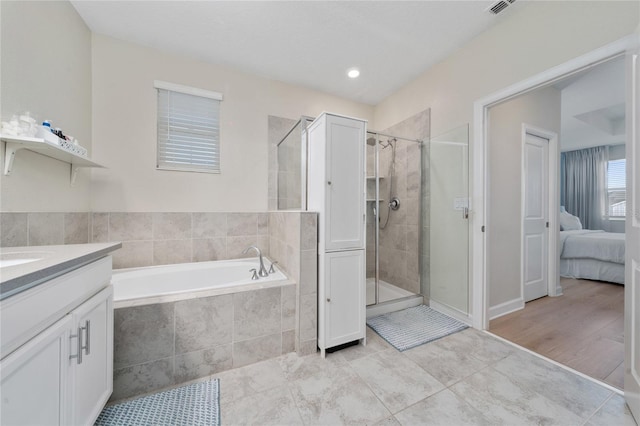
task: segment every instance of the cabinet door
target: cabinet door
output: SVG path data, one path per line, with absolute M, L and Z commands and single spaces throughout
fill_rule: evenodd
M 103 408 L 112 392 L 113 382 L 113 329 L 112 286 L 109 286 L 80 306 L 72 312 L 74 323 L 74 334 L 78 333 L 81 339 L 82 357 L 71 359 L 73 395 L 71 407 L 71 423 L 75 425 L 82 425 L 93 424 Z M 75 338 L 72 350 L 73 355 L 77 354 L 78 349 Z
M 353 251 L 335 252 L 327 253 L 324 260 L 325 276 L 324 310 L 325 332 L 324 341 L 327 348 L 364 338 L 366 318 L 365 307 L 364 250 L 355 250 Z
M 326 210 L 324 219 L 326 227 L 325 244 L 325 250 L 339 250 L 364 248 L 364 232 L 365 228 L 364 213 L 365 204 L 364 163 L 365 135 L 365 123 L 358 120 L 328 115 L 327 120 L 327 129 L 326 163 L 327 185 Z
M 67 316 L 45 330 L 0 362 L 0 388 L 1 396 L 0 425 L 58 425 L 67 423 L 65 406 L 67 402 L 67 388 L 69 333 L 72 322 L 71 316 Z

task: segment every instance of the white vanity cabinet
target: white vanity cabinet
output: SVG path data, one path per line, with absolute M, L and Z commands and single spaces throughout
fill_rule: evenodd
M 3 346 L 10 347 L 21 344 L 0 361 L 0 425 L 84 425 L 93 424 L 112 393 L 113 369 L 113 290 L 110 284 L 111 272 L 111 257 L 105 257 L 3 301 L 0 314 L 4 330 L 11 328 L 18 329 L 2 340 Z M 25 316 L 29 316 L 30 321 L 19 322 Z
M 71 316 L 66 316 L 0 362 L 1 390 L 0 424 L 5 425 L 37 425 L 66 424 L 66 406 L 67 398 L 65 394 L 68 372 L 68 360 L 69 336 L 72 325 L 72 320 Z
M 71 339 L 71 348 L 69 356 L 70 365 L 69 372 L 71 392 L 71 411 L 70 424 L 77 425 L 84 425 L 93 424 L 111 395 L 113 387 L 113 291 L 110 285 L 72 312 L 74 335 L 77 337 Z
M 366 198 L 365 173 L 366 121 L 323 112 L 306 130 L 308 139 L 308 170 L 307 209 L 318 213 L 318 345 L 324 357 L 326 349 L 357 340 L 365 342 L 366 330 L 365 260 L 366 234 L 365 210 Z

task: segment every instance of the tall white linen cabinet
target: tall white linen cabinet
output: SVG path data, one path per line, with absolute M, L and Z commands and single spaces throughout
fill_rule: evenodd
M 366 281 L 365 274 L 366 220 L 365 207 L 366 203 L 365 164 L 366 142 L 366 121 L 324 112 L 310 124 L 306 131 L 308 146 L 307 209 L 319 213 L 318 220 L 318 345 L 324 358 L 326 349 L 357 340 L 365 344 L 366 328 Z

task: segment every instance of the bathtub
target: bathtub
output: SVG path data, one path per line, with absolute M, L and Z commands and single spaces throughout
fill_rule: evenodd
M 115 270 L 112 276 L 114 291 L 114 379 L 112 401 L 134 397 L 184 383 L 237 367 L 273 358 L 295 350 L 296 298 L 296 283 L 279 270 L 267 277 L 252 280 L 249 270 L 260 266 L 257 258 L 204 262 Z M 271 261 L 265 259 L 266 267 Z
M 257 280 L 252 280 L 250 270 L 254 268 L 259 271 L 259 258 L 248 258 L 233 260 L 200 262 L 114 270 L 112 277 L 112 282 L 114 290 L 114 308 L 137 306 L 156 303 L 160 303 L 226 294 L 285 285 L 293 283 L 282 271 L 275 267 L 275 272 L 266 277 L 261 277 Z M 272 263 L 269 259 L 263 258 L 266 268 Z

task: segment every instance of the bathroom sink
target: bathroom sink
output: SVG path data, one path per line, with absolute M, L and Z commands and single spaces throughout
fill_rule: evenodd
M 42 259 L 52 254 L 52 252 L 9 252 L 0 254 L 0 268 L 19 265 L 37 261 Z

